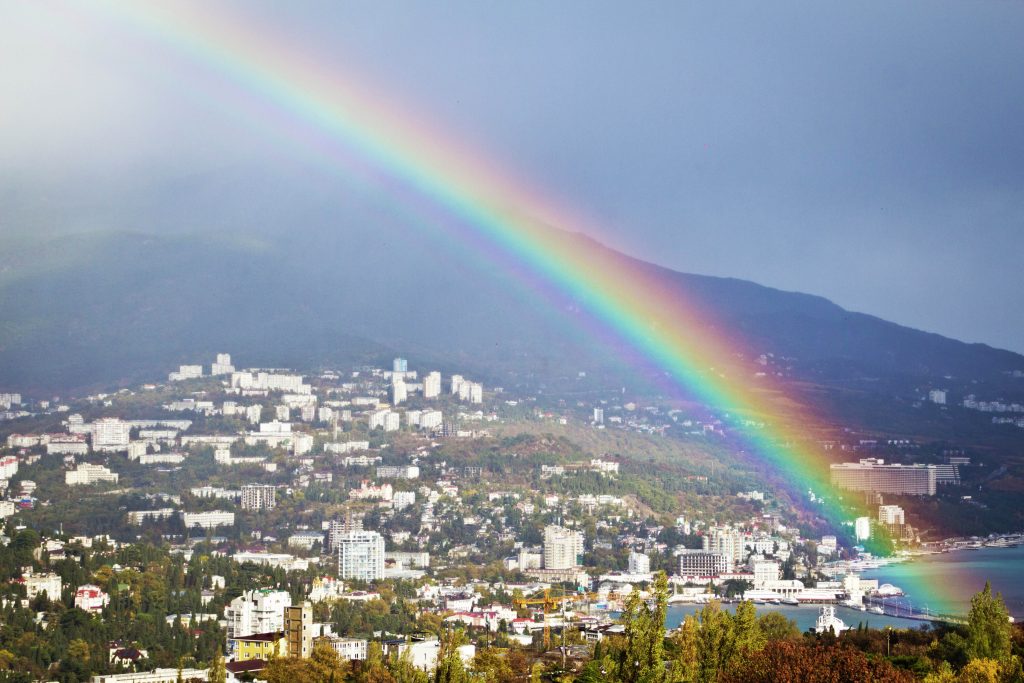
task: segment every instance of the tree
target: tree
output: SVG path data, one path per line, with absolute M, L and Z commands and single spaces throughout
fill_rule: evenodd
M 303 662 L 310 675 L 310 680 L 326 683 L 342 683 L 347 677 L 349 670 L 348 662 L 342 659 L 330 644 L 323 642 L 319 642 L 313 648 L 309 658 Z M 376 682 L 381 679 L 372 679 Z
M 485 681 L 487 683 L 508 683 L 514 680 L 515 676 L 505 657 L 495 648 L 486 647 L 478 650 L 473 660 L 471 667 L 476 679 Z
M 225 663 L 221 652 L 219 648 L 212 662 L 208 675 L 208 683 L 226 683 L 227 677 L 227 672 Z
M 785 617 L 782 613 L 775 611 L 767 611 L 758 618 L 758 627 L 766 643 L 770 642 L 786 640 L 798 640 L 801 636 L 801 632 L 794 621 Z
M 455 632 L 446 636 L 442 643 L 439 655 L 439 661 L 435 675 L 434 683 L 469 683 L 470 677 L 463 664 L 458 648 L 461 637 L 461 633 Z
M 381 644 L 375 641 L 369 643 L 366 660 L 362 662 L 354 679 L 358 683 L 395 683 L 395 678 L 392 673 L 385 665 Z
M 411 657 L 411 651 L 407 649 L 401 655 L 393 654 L 389 663 L 389 668 L 396 683 L 428 683 L 428 677 L 426 673 L 418 669 L 413 665 Z
M 767 647 L 745 659 L 738 665 L 722 672 L 717 680 L 723 683 L 774 683 L 778 681 L 799 681 L 803 683 L 873 683 L 880 680 L 889 683 L 910 683 L 916 679 L 910 672 L 897 669 L 885 660 L 871 659 L 858 650 L 850 647 L 818 643 L 813 646 L 783 641 Z
M 984 589 L 972 597 L 968 620 L 967 653 L 970 659 L 990 659 L 1002 662 L 1008 660 L 1011 654 L 1012 627 L 1009 618 L 1009 614 L 1000 594 L 992 594 L 990 583 L 986 582 Z
M 635 591 L 630 594 L 622 618 L 625 628 L 625 645 L 619 657 L 618 679 L 624 683 L 659 683 L 665 680 L 666 674 L 664 655 L 665 621 L 667 609 L 668 587 L 666 575 L 662 571 L 656 577 L 653 589 L 654 606 L 650 607 Z
M 733 650 L 726 666 L 732 667 L 739 664 L 741 659 L 753 652 L 760 651 L 764 646 L 766 641 L 758 625 L 756 610 L 752 602 L 744 601 L 737 605 L 735 613 L 732 618 L 733 644 Z

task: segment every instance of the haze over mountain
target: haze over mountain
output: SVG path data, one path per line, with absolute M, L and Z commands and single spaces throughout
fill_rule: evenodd
M 595 339 L 592 322 L 569 298 L 536 287 L 528 273 L 492 258 L 441 227 L 411 221 L 380 194 L 369 199 L 337 193 L 326 179 L 311 177 L 301 198 L 277 193 L 270 177 L 257 173 L 236 185 L 194 176 L 109 212 L 104 202 L 64 203 L 78 208 L 79 229 L 30 235 L 9 229 L 0 262 L 0 374 L 3 387 L 38 393 L 158 378 L 178 363 L 204 361 L 217 351 L 230 351 L 243 365 L 319 365 L 382 359 L 399 352 L 444 367 L 458 365 L 504 381 L 504 373 L 575 374 L 579 369 L 621 380 L 634 372 L 626 351 Z M 1018 386 L 1005 373 L 1024 369 L 1024 356 L 978 344 L 967 344 L 844 309 L 818 296 L 776 290 L 742 280 L 684 274 L 647 264 L 679 287 L 680 293 L 708 311 L 726 336 L 745 340 L 745 349 L 792 359 L 794 377 L 839 387 L 868 380 L 876 387 L 927 385 L 943 379 L 986 382 L 1004 393 Z M 563 234 L 559 239 L 582 240 L 584 236 Z

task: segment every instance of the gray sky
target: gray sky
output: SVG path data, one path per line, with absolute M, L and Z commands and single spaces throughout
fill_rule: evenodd
M 970 341 L 980 341 L 1024 352 L 1024 43 L 1024 2 L 827 3 L 331 2 L 225 3 L 228 12 L 272 25 L 284 40 L 358 75 L 507 167 L 595 218 L 614 247 L 682 271 L 747 278 L 767 285 L 824 295 L 848 308 Z M 261 168 L 270 177 L 304 155 L 282 136 L 273 112 L 166 45 L 139 34 L 90 4 L 0 2 L 0 230 L 109 228 L 121 207 L 149 201 L 172 202 L 185 177 L 230 176 L 238 169 Z M 280 184 L 298 183 L 282 171 Z

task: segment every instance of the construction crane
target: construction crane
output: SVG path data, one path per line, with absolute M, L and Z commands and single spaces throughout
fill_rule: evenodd
M 518 608 L 529 609 L 534 606 L 542 608 L 544 616 L 544 647 L 546 652 L 551 646 L 549 615 L 561 612 L 563 616 L 563 636 L 565 627 L 564 612 L 564 604 L 580 601 L 586 601 L 588 605 L 593 601 L 603 597 L 612 600 L 620 598 L 617 592 L 610 592 L 605 595 L 591 592 L 564 592 L 560 594 L 553 594 L 549 588 L 540 596 L 529 598 L 518 598 L 513 601 L 513 605 Z

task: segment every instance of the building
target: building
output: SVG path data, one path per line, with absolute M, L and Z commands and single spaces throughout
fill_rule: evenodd
M 308 601 L 298 605 L 292 605 L 285 608 L 285 632 L 287 656 L 295 658 L 308 658 L 312 651 L 313 637 L 312 606 Z
M 940 405 L 946 405 L 947 401 L 947 392 L 944 390 L 934 389 L 928 392 L 929 400 L 930 402 Z
M 766 585 L 780 580 L 781 576 L 781 567 L 778 561 L 763 559 L 758 559 L 753 562 L 752 570 L 754 577 L 753 585 L 755 589 L 760 589 L 765 587 Z
M 419 421 L 419 428 L 422 430 L 436 430 L 441 428 L 443 424 L 443 415 L 441 411 L 431 410 L 426 410 L 421 413 Z
M 391 404 L 395 406 L 405 402 L 407 400 L 408 394 L 407 386 L 404 380 L 397 376 L 393 376 L 390 391 Z
M 935 495 L 937 475 L 935 466 L 919 464 L 908 465 L 896 464 L 885 464 L 882 459 L 868 458 L 855 463 L 842 463 L 830 465 L 831 482 L 834 486 L 848 490 L 907 495 Z
M 679 575 L 689 577 L 714 577 L 729 571 L 729 560 L 721 554 L 702 550 L 685 549 L 679 556 Z
M 634 552 L 630 552 L 628 559 L 628 574 L 650 574 L 650 559 L 646 554 Z
M 276 505 L 276 489 L 273 485 L 253 484 L 248 484 L 241 487 L 241 507 L 246 510 L 268 510 L 273 509 Z
M 60 600 L 62 591 L 62 582 L 60 576 L 54 573 L 40 574 L 34 574 L 28 573 L 23 575 L 19 582 L 25 586 L 27 598 L 31 600 L 40 595 L 45 593 L 50 600 Z
M 127 513 L 127 520 L 129 524 L 138 526 L 148 520 L 152 520 L 156 521 L 172 517 L 175 513 L 174 508 L 163 508 L 161 509 L 151 510 L 131 511 Z
M 83 610 L 87 612 L 101 612 L 109 603 L 109 596 L 101 589 L 97 586 L 91 584 L 87 584 L 78 587 L 75 594 L 74 603 L 75 607 Z
M 959 465 L 955 464 L 935 464 L 936 474 L 936 481 L 937 485 L 959 485 L 961 482 L 960 478 Z
M 544 569 L 567 569 L 579 566 L 581 562 L 584 548 L 584 539 L 582 533 L 554 525 L 545 526 L 543 547 Z
M 230 639 L 228 647 L 234 654 L 235 661 L 267 660 L 272 657 L 287 656 L 287 643 L 284 632 L 269 632 L 235 637 Z
M 592 422 L 596 425 L 604 425 L 604 409 L 596 406 L 593 410 L 593 415 Z
M 244 592 L 241 596 L 232 600 L 225 610 L 225 618 L 227 622 L 227 636 L 229 640 L 249 635 L 285 631 L 285 608 L 291 606 L 291 598 L 288 592 L 269 589 L 257 589 Z
M 879 505 L 878 518 L 880 523 L 888 525 L 901 525 L 905 524 L 905 515 L 904 511 L 900 506 L 894 505 Z
M 398 413 L 393 412 L 389 409 L 381 409 L 370 413 L 368 419 L 368 429 L 372 430 L 378 428 L 382 428 L 385 432 L 396 431 L 400 428 L 400 417 Z
M 436 371 L 432 371 L 425 376 L 423 382 L 423 394 L 424 398 L 436 398 L 441 394 L 442 378 L 440 372 Z
M 88 485 L 105 482 L 117 483 L 119 475 L 113 472 L 104 466 L 85 463 L 80 463 L 76 469 L 65 472 L 65 482 L 67 486 Z
M 168 380 L 172 382 L 200 378 L 203 376 L 202 365 L 180 365 L 178 371 L 169 373 Z
M 205 529 L 215 528 L 219 526 L 233 526 L 235 523 L 235 512 L 221 511 L 194 512 L 182 512 L 181 514 L 185 528 L 190 529 L 194 527 L 199 527 Z
M 86 455 L 89 451 L 89 446 L 85 436 L 81 434 L 70 434 L 68 435 L 55 435 L 50 438 L 46 445 L 47 454 L 76 455 Z
M 213 376 L 224 375 L 233 373 L 235 369 L 232 363 L 230 354 L 225 354 L 217 354 L 215 362 L 211 366 L 211 375 Z
M 340 636 L 323 636 L 315 639 L 315 645 L 324 642 L 330 645 L 337 653 L 342 660 L 357 660 L 362 661 L 367 659 L 368 641 L 364 639 L 339 637 Z
M 703 550 L 720 555 L 726 559 L 728 572 L 745 561 L 746 552 L 744 540 L 742 533 L 730 527 L 712 527 L 703 538 Z
M 116 674 L 105 674 L 91 676 L 90 683 L 177 683 L 177 681 L 208 681 L 208 670 L 188 668 L 184 669 L 170 668 L 158 668 L 153 671 Z
M 418 466 L 414 465 L 404 465 L 400 466 L 378 466 L 376 470 L 377 478 L 382 479 L 390 478 L 405 479 L 417 479 L 420 474 L 420 470 Z
M 871 527 L 871 521 L 869 517 L 858 517 L 855 521 L 854 525 L 855 531 L 855 537 L 857 541 L 869 540 L 870 537 Z
M 130 439 L 131 424 L 117 418 L 101 418 L 92 423 L 91 427 L 92 439 L 92 447 L 94 451 L 103 452 L 127 451 Z
M 401 358 L 395 358 L 393 361 L 393 373 L 404 373 L 408 372 L 408 363 L 407 359 Z
M 384 578 L 385 552 L 384 538 L 378 532 L 353 530 L 338 534 L 332 541 L 336 551 L 338 560 L 338 576 L 343 579 L 354 579 L 366 581 L 378 580 Z
M 0 479 L 10 479 L 18 473 L 19 463 L 17 456 L 10 455 L 6 456 L 0 457 Z

